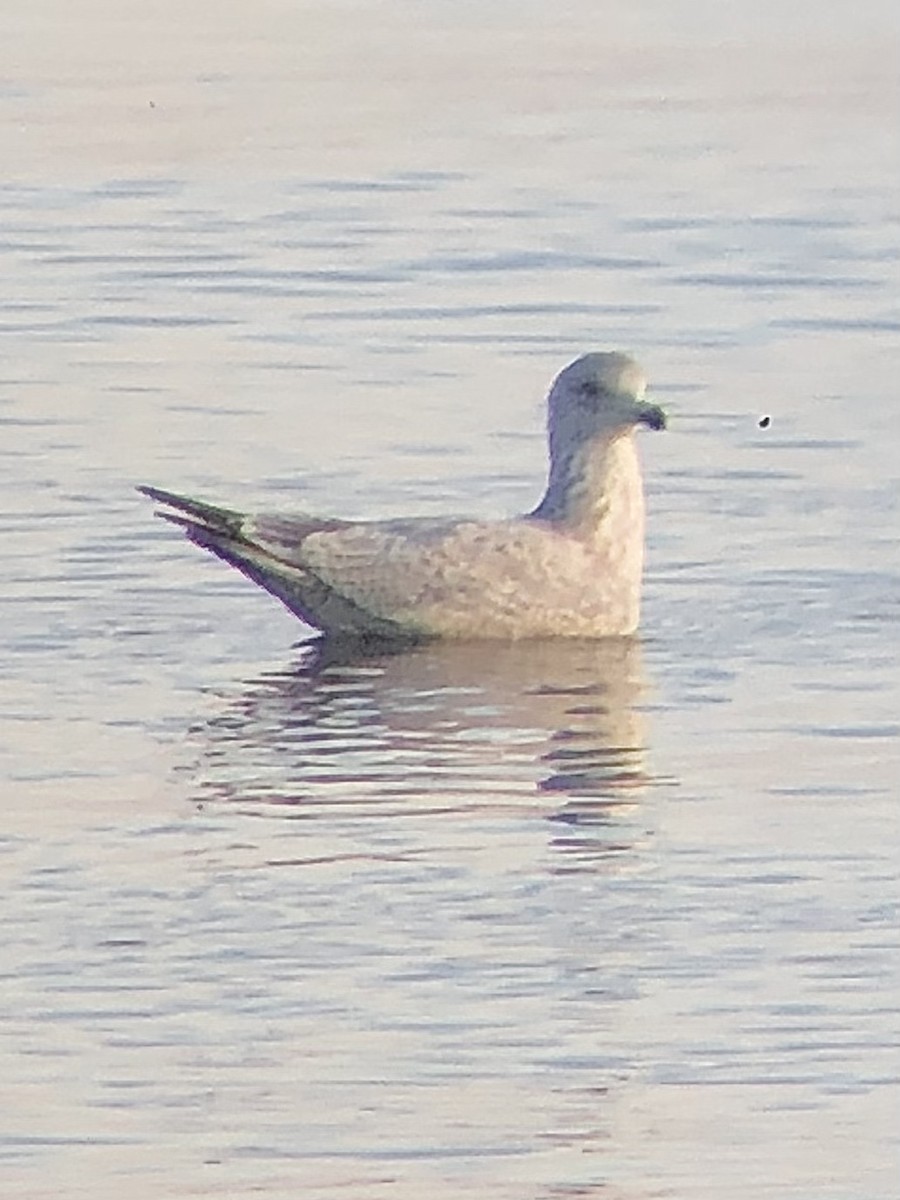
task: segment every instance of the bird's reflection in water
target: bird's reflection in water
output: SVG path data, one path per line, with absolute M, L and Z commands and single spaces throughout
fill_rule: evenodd
M 642 724 L 636 705 L 642 690 L 639 643 L 631 638 L 599 642 L 439 643 L 396 653 L 345 654 L 317 644 L 301 647 L 296 666 L 245 683 L 236 694 L 223 698 L 221 712 L 197 730 L 201 798 L 299 819 L 323 818 L 323 807 L 382 816 L 456 814 L 539 816 L 552 822 L 554 847 L 575 859 L 628 853 L 637 833 L 627 816 L 650 778 L 645 772 Z

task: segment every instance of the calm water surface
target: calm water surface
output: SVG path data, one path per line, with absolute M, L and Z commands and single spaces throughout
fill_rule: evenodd
M 608 6 L 484 5 L 256 5 L 233 15 L 211 5 L 83 5 L 78 23 L 53 0 L 2 17 L 0 248 L 2 535 L 0 1158 L 5 1194 L 26 1198 L 343 1197 L 894 1200 L 900 1169 L 898 785 L 900 758 L 900 445 L 897 422 L 896 16 L 890 4 L 773 6 Z M 435 648 L 359 662 L 310 651 L 301 625 L 157 522 L 131 487 L 149 481 L 248 506 L 305 507 L 353 516 L 437 512 L 510 513 L 535 503 L 543 480 L 542 394 L 558 367 L 588 347 L 632 350 L 673 416 L 669 435 L 643 438 L 650 521 L 643 634 L 634 643 Z

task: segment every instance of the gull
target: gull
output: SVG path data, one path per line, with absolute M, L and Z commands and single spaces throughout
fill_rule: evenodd
M 638 627 L 644 544 L 644 496 L 634 432 L 641 424 L 658 431 L 667 427 L 664 410 L 644 399 L 647 379 L 634 359 L 620 352 L 591 352 L 580 357 L 558 373 L 547 396 L 549 471 L 544 497 L 532 512 L 506 519 L 428 518 L 352 521 L 301 513 L 290 515 L 240 512 L 146 485 L 137 489 L 166 508 L 158 514 L 183 528 L 189 540 L 232 565 L 278 599 L 307 624 L 330 638 L 359 642 L 415 642 L 439 639 L 601 638 L 632 635 Z

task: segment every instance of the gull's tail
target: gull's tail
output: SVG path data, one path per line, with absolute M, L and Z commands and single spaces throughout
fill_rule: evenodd
M 151 486 L 144 485 L 137 488 L 139 492 L 165 507 L 158 515 L 183 529 L 189 540 L 236 568 L 248 578 L 282 602 L 291 612 L 313 628 L 328 631 L 332 636 L 367 643 L 407 643 L 421 639 L 416 633 L 367 611 L 322 580 L 298 555 L 304 536 L 333 524 L 300 518 L 283 520 L 282 532 L 295 534 L 295 549 L 289 562 L 253 536 L 253 520 L 240 511 L 225 508 Z
M 295 581 L 289 581 L 289 574 L 298 575 L 302 574 L 278 561 L 261 547 L 254 545 L 242 532 L 245 514 L 151 486 L 143 485 L 136 488 L 140 493 L 166 507 L 156 515 L 182 528 L 190 541 L 235 567 L 254 582 L 278 598 L 297 615 L 311 623 Z

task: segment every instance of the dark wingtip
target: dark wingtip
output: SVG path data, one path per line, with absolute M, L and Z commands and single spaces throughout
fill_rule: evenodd
M 236 535 L 239 531 L 242 518 L 240 513 L 149 485 L 138 485 L 136 491 L 172 511 L 160 511 L 158 515 L 174 523 L 189 526 L 197 523 L 219 533 L 224 533 L 230 536 Z M 186 514 L 190 521 L 180 514 Z
M 150 485 L 136 485 L 136 491 L 157 503 L 166 504 L 177 508 L 184 498 L 177 495 Z

